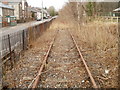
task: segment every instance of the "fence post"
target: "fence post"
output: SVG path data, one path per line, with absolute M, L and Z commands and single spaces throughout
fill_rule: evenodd
M 12 55 L 11 44 L 10 39 L 10 35 L 8 33 L 8 40 L 9 48 L 10 56 L 10 60 L 12 60 Z M 11 63 L 11 68 L 13 66 L 12 63 L 12 61 L 10 61 Z
M 33 29 L 34 36 L 34 40 L 36 40 L 36 26 L 34 26 Z
M 24 29 L 22 35 L 23 39 L 22 37 L 23 41 L 22 39 L 23 43 L 23 50 L 25 50 L 25 42 L 24 37 L 25 39 L 24 31 Z

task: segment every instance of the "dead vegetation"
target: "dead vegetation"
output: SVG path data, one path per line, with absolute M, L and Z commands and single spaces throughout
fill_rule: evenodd
M 81 41 L 85 43 L 96 50 L 106 50 L 112 48 L 116 48 L 117 50 L 118 46 L 117 48 L 118 43 L 117 45 L 118 39 L 118 30 L 117 30 L 118 28 L 116 24 L 112 23 L 103 22 L 99 22 L 95 21 L 96 22 L 92 22 L 87 24 L 83 26 L 80 26 L 82 27 L 78 30 L 76 30 L 76 33 L 78 33 L 79 37 L 81 40 Z
M 94 15 L 97 13 L 99 13 L 96 8 L 97 7 L 99 9 L 105 9 L 105 7 L 98 7 L 96 6 L 100 4 L 104 6 L 104 4 L 102 3 L 90 2 L 92 3 L 78 3 L 68 2 L 64 7 L 59 13 L 59 17 L 56 24 L 62 28 L 71 30 L 74 34 L 78 36 L 80 41 L 89 48 L 91 48 L 95 51 L 97 50 L 106 51 L 110 49 L 118 49 L 118 24 L 117 22 L 113 22 L 107 21 L 109 22 L 104 22 L 101 17 Z M 112 9 L 114 7 L 110 7 L 111 3 L 105 3 L 110 5 L 107 6 Z M 117 3 L 113 3 L 114 5 L 115 8 Z M 116 52 L 116 57 L 118 56 L 117 53 L 119 52 Z M 90 10 L 92 12 L 87 12 Z M 91 8 L 90 5 L 93 5 Z M 104 13 L 108 13 L 106 12 L 101 12 Z M 93 13 L 90 15 L 88 14 Z M 89 5 L 89 9 L 88 7 Z
M 69 3 L 60 11 L 59 15 L 60 14 L 58 19 L 56 23 L 59 23 L 58 26 L 62 26 L 61 28 L 66 30 L 66 29 L 71 31 L 74 35 L 75 36 L 83 55 L 90 69 L 96 80 L 99 87 L 104 88 L 118 88 L 118 66 L 118 35 L 118 24 L 117 22 L 105 21 L 99 17 L 93 18 L 95 17 L 85 15 L 84 9 L 80 6 L 83 5 L 84 8 L 85 6 L 85 4 L 78 4 L 80 5 L 78 9 L 77 4 L 78 3 Z M 76 11 L 80 9 L 81 9 L 81 13 L 80 13 Z
M 47 35 L 43 36 L 43 38 L 42 38 L 33 44 L 35 50 L 37 50 L 39 54 L 40 49 L 38 49 L 41 45 L 42 52 L 41 50 L 42 55 L 44 55 L 46 46 L 45 46 L 47 42 L 50 42 L 50 40 L 47 40 L 48 38 L 54 36 L 52 35 L 48 35 L 52 33 L 51 31 L 58 30 L 70 30 L 74 35 L 79 46 L 86 61 L 99 87 L 106 88 L 117 88 L 118 86 L 118 27 L 117 23 L 109 22 L 97 21 L 87 22 L 82 19 L 82 18 L 80 19 L 84 21 L 80 23 L 80 24 L 75 21 L 74 17 L 77 17 L 77 13 L 76 16 L 69 14 L 73 11 L 68 10 L 68 7 L 64 7 L 67 9 L 61 12 L 61 13 L 65 13 L 65 15 L 61 14 L 59 18 L 53 22 L 53 23 L 50 27 L 50 31 L 49 29 Z M 30 53 L 26 52 L 29 53 L 25 56 L 28 58 L 30 58 L 28 54 Z M 19 72 L 21 73 L 21 69 Z M 33 51 L 34 52 L 29 52 L 31 53 L 35 52 Z M 66 10 L 67 10 L 69 11 L 67 12 Z M 58 59 L 59 58 L 55 59 L 58 60 Z M 77 26 L 79 25 L 80 27 Z M 75 11 L 74 13 L 76 13 Z M 49 46 L 48 44 L 47 46 Z M 22 65 L 21 63 L 20 65 Z M 11 72 L 10 74 L 12 74 Z M 52 85 L 51 83 L 50 85 Z M 25 62 L 25 59 L 24 60 Z
M 117 88 L 118 86 L 118 51 L 118 24 L 116 23 L 111 22 L 95 21 L 87 23 L 82 25 L 80 25 L 79 29 L 77 24 L 62 21 L 61 18 L 58 18 L 51 27 L 53 29 L 65 30 L 69 30 L 73 33 L 76 38 L 77 42 L 81 49 L 83 55 L 92 73 L 93 74 L 96 81 L 99 87 L 104 88 Z

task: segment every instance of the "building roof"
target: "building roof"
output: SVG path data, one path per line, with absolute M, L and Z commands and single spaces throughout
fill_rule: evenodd
M 47 14 L 49 14 L 47 10 L 43 9 L 43 12 Z
M 41 9 L 39 8 L 32 7 L 28 7 L 28 11 L 37 12 L 41 12 Z
M 13 9 L 15 9 L 13 7 L 6 5 L 2 3 L 0 3 L 0 7 L 4 8 Z
M 34 7 L 28 7 L 28 11 L 37 12 Z
M 113 11 L 115 12 L 120 11 L 120 7 L 114 10 Z

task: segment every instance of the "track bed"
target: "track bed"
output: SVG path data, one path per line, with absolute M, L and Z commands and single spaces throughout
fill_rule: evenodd
M 64 30 L 60 30 L 58 33 L 58 34 L 52 48 L 48 58 L 47 63 L 45 66 L 45 68 L 42 75 L 41 74 L 41 79 L 39 83 L 38 87 L 43 88 L 68 88 L 79 87 L 83 88 L 88 87 L 92 87 L 92 85 L 90 81 L 89 77 L 85 69 L 85 66 L 83 64 L 82 60 L 81 60 L 76 47 L 68 31 Z

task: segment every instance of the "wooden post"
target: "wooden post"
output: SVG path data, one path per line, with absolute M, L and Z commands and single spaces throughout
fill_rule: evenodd
M 23 41 L 22 39 L 23 43 L 23 50 L 25 50 L 25 42 L 24 37 L 25 39 L 24 33 L 24 29 L 22 35 L 23 39 L 22 37 Z
M 10 35 L 8 33 L 8 40 L 9 48 L 10 56 L 10 60 L 12 60 L 12 55 L 11 44 L 10 39 Z M 12 61 L 10 61 L 11 63 L 11 68 L 13 66 Z

